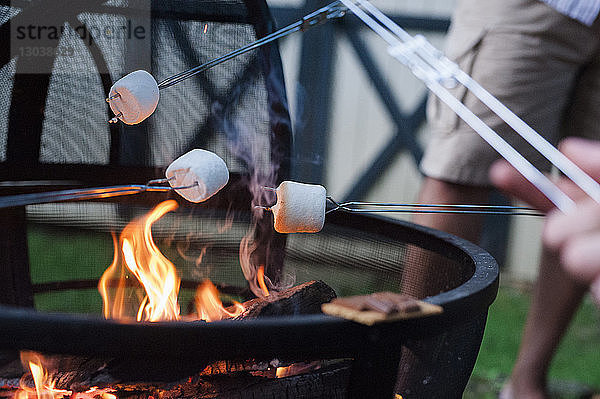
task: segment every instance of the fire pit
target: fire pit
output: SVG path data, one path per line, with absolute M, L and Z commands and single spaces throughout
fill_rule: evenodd
M 32 350 L 48 354 L 79 355 L 87 358 L 118 359 L 128 378 L 136 380 L 176 380 L 194 375 L 211 362 L 252 360 L 272 364 L 274 359 L 285 364 L 348 358 L 342 372 L 333 373 L 337 392 L 342 397 L 389 397 L 397 381 L 396 391 L 405 397 L 460 397 L 472 370 L 479 349 L 488 309 L 497 292 L 498 271 L 495 261 L 485 252 L 469 243 L 444 233 L 405 223 L 373 217 L 338 213 L 328 215 L 325 229 L 317 234 L 290 235 L 280 251 L 273 247 L 270 257 L 284 261 L 276 273 L 272 260 L 266 270 L 274 285 L 288 285 L 318 279 L 329 285 L 340 296 L 400 290 L 404 273 L 437 256 L 441 268 L 427 278 L 430 289 L 426 301 L 444 307 L 443 315 L 366 326 L 321 314 L 258 318 L 251 320 L 227 320 L 208 323 L 196 321 L 142 322 L 103 319 L 96 285 L 99 277 L 94 258 L 99 251 L 98 243 L 103 240 L 105 268 L 110 264 L 111 241 L 109 231 L 119 231 L 132 216 L 142 211 L 139 205 L 122 203 L 76 203 L 32 206 L 28 208 L 28 229 L 40 238 L 57 243 L 52 247 L 44 246 L 42 253 L 32 253 L 32 263 L 38 255 L 49 260 L 53 251 L 60 252 L 60 242 L 76 243 L 79 252 L 65 257 L 61 277 L 34 284 L 35 300 L 44 311 L 8 306 L 0 307 L 0 346 L 6 349 Z M 244 211 L 216 210 L 208 206 L 180 209 L 155 223 L 153 231 L 156 242 L 174 260 L 182 277 L 182 292 L 194 287 L 205 278 L 210 278 L 224 292 L 250 296 L 240 269 L 240 241 L 247 232 L 250 218 Z M 331 384 L 319 371 L 308 371 L 320 377 L 311 381 L 310 397 L 332 397 L 330 388 L 318 385 Z M 262 375 L 252 377 L 246 370 L 246 377 L 255 379 L 251 385 L 273 382 Z M 93 314 L 73 313 L 89 308 Z M 232 194 L 227 190 L 215 203 Z

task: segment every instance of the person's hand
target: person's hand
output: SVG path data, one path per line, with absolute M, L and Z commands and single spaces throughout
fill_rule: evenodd
M 577 203 L 576 209 L 568 214 L 557 211 L 551 212 L 544 227 L 543 238 L 544 244 L 549 248 L 558 251 L 563 266 L 568 273 L 576 279 L 590 285 L 590 291 L 596 301 L 600 306 L 600 204 L 593 200 L 587 199 Z
M 507 162 L 503 160 L 499 160 L 494 163 L 490 170 L 490 179 L 494 185 L 504 192 L 527 203 L 532 206 L 542 211 L 547 212 L 554 208 L 553 204 L 538 190 Z M 562 141 L 559 147 L 562 153 L 570 159 L 593 178 L 600 181 L 600 141 L 594 141 L 578 138 L 569 138 Z M 576 185 L 566 178 L 561 178 L 554 181 L 571 199 L 577 201 L 588 197 Z
M 590 285 L 590 290 L 596 301 L 600 304 L 600 204 L 590 199 L 569 180 L 562 178 L 556 182 L 562 190 L 575 200 L 577 205 L 575 210 L 567 214 L 554 210 L 551 202 L 529 183 L 513 168 L 506 161 L 497 161 L 490 171 L 490 179 L 500 189 L 515 197 L 520 199 L 545 212 L 550 212 L 544 228 L 543 239 L 544 245 L 548 248 L 558 252 L 565 270 L 578 280 Z M 564 141 L 560 147 L 561 151 L 594 179 L 600 180 L 600 142 L 581 139 L 571 138 Z

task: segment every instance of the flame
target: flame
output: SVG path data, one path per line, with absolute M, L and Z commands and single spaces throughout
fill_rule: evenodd
M 21 352 L 21 361 L 29 370 L 29 374 L 32 375 L 35 385 L 35 389 L 28 386 L 25 381 L 25 377 L 27 374 L 21 378 L 19 390 L 15 394 L 14 399 L 31 399 L 35 398 L 40 399 L 60 399 L 66 396 L 70 396 L 72 392 L 67 390 L 57 389 L 55 387 L 55 382 L 51 375 L 47 372 L 42 363 L 42 357 L 36 353 L 32 352 Z
M 256 296 L 262 296 L 262 291 L 258 285 L 256 277 L 257 271 L 257 267 L 252 263 L 251 255 L 256 249 L 258 245 L 253 238 L 254 231 L 256 227 L 253 225 L 245 236 L 240 240 L 239 255 L 239 261 L 245 278 L 248 283 L 251 290 Z
M 61 399 L 65 398 L 76 399 L 117 399 L 117 396 L 111 393 L 115 390 L 111 388 L 100 389 L 94 386 L 85 392 L 74 393 L 69 390 L 59 389 L 55 388 L 56 382 L 52 374 L 48 372 L 48 360 L 38 353 L 26 351 L 20 352 L 22 365 L 30 370 L 20 379 L 20 389 L 14 394 L 14 399 Z M 27 375 L 32 376 L 35 385 L 35 389 L 28 386 L 26 380 Z
M 257 279 L 259 286 L 261 289 L 264 296 L 269 296 L 269 291 L 265 282 L 264 267 L 264 265 L 260 265 L 257 271 Z
M 222 319 L 235 317 L 244 311 L 243 305 L 237 302 L 234 302 L 233 310 L 229 311 L 223 307 L 221 300 L 219 298 L 218 290 L 210 280 L 204 280 L 203 283 L 198 286 L 195 297 L 196 310 L 199 318 L 208 321 L 208 322 L 222 320 Z
M 217 230 L 219 234 L 222 234 L 232 229 L 234 218 L 234 212 L 229 209 L 228 210 L 225 219 L 225 220 L 222 225 L 217 226 Z
M 180 283 L 175 267 L 160 251 L 153 240 L 151 230 L 153 223 L 169 212 L 178 208 L 175 200 L 168 200 L 159 204 L 145 217 L 135 220 L 127 225 L 121 233 L 118 245 L 114 236 L 115 250 L 113 261 L 100 280 L 98 287 L 103 299 L 104 307 L 104 317 L 109 318 L 131 318 L 134 312 L 137 321 L 155 321 L 180 320 L 180 309 L 177 299 Z M 137 284 L 130 283 L 131 277 L 135 277 Z

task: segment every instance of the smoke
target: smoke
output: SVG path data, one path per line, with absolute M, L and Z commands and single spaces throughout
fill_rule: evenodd
M 256 107 L 267 109 L 266 98 L 255 98 L 253 88 L 256 82 L 246 79 L 244 83 L 239 85 L 232 90 L 232 94 L 224 103 L 214 102 L 212 108 L 212 115 L 218 127 L 226 136 L 228 149 L 232 156 L 242 164 L 241 184 L 247 188 L 251 196 L 251 218 L 249 228 L 240 243 L 239 254 L 239 260 L 242 271 L 253 293 L 258 296 L 264 295 L 257 282 L 257 271 L 261 264 L 260 256 L 256 256 L 255 251 L 261 246 L 268 245 L 261 236 L 265 233 L 262 227 L 270 216 L 257 206 L 274 204 L 275 200 L 275 194 L 264 187 L 275 188 L 279 166 L 276 160 L 271 159 L 273 139 L 270 126 L 270 115 L 261 110 L 257 112 Z M 272 282 L 266 278 L 265 281 L 270 289 L 274 289 Z M 262 264 L 266 261 L 263 255 Z

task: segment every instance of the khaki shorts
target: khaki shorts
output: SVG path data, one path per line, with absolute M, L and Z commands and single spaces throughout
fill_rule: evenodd
M 562 137 L 575 136 L 600 139 L 600 23 L 589 27 L 559 13 L 539 0 L 459 0 L 447 40 L 446 55 L 533 128 L 555 145 Z M 421 164 L 422 171 L 427 176 L 455 183 L 482 186 L 489 185 L 488 172 L 490 164 L 500 156 L 435 96 L 431 95 L 428 104 L 428 120 L 432 135 Z M 464 104 L 540 169 L 549 170 L 549 164 L 532 148 L 462 86 L 451 90 Z

